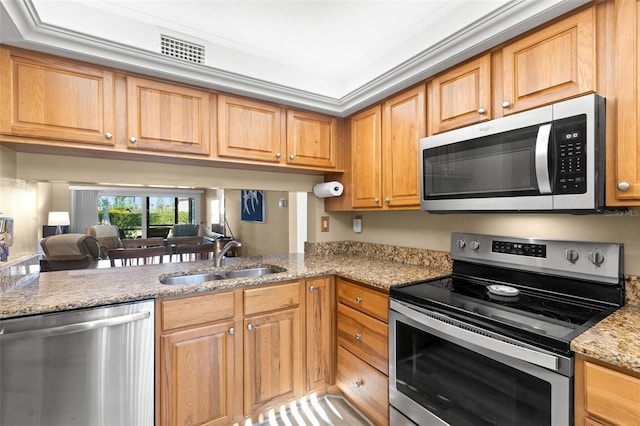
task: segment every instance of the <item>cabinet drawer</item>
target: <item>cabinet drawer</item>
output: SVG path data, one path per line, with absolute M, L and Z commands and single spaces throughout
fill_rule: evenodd
M 388 374 L 388 325 L 381 321 L 342 304 L 338 304 L 338 343 L 353 353 L 385 374 Z
M 388 377 L 384 375 L 342 347 L 338 347 L 338 364 L 337 385 L 352 402 L 371 420 L 377 425 L 389 425 L 388 415 L 389 405 L 388 386 Z
M 213 322 L 234 317 L 234 296 L 233 292 L 220 293 L 177 299 L 161 301 L 161 323 L 162 331 L 166 331 L 184 327 Z
M 585 403 L 587 412 L 591 415 L 595 415 L 614 424 L 625 425 L 637 424 L 640 414 L 640 379 L 590 362 L 584 362 L 585 388 Z
M 387 294 L 352 283 L 342 279 L 338 278 L 337 283 L 338 302 L 375 317 L 384 321 L 388 321 L 389 298 Z
M 250 315 L 277 310 L 292 308 L 300 305 L 300 284 L 297 282 L 286 284 L 280 284 L 272 286 L 253 289 L 244 290 L 244 311 L 245 315 Z

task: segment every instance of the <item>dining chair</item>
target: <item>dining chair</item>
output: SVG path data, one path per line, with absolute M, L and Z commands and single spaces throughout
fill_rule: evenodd
M 150 247 L 165 246 L 165 240 L 161 237 L 151 237 L 149 238 L 145 238 L 123 239 L 122 242 L 122 247 L 127 249 L 128 248 L 139 248 Z
M 215 258 L 216 248 L 217 244 L 213 243 L 208 244 L 199 244 L 183 245 L 179 245 L 175 247 L 175 254 L 181 262 L 185 261 L 204 260 L 212 260 Z
M 158 246 L 154 247 L 112 249 L 107 252 L 110 261 L 111 267 L 122 266 L 131 266 L 163 263 L 163 259 L 165 254 L 165 246 Z

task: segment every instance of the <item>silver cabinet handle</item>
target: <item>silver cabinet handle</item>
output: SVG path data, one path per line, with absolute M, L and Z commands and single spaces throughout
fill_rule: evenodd
M 374 198 L 373 201 L 375 204 L 378 204 L 379 200 L 378 198 Z
M 617 184 L 617 189 L 621 191 L 627 191 L 629 188 L 630 190 L 630 184 L 627 182 L 624 181 Z
M 387 197 L 385 197 L 384 200 L 385 203 L 388 204 L 390 203 L 390 199 Z
M 113 136 L 112 133 L 107 132 L 106 134 L 105 132 L 105 138 L 108 139 L 112 139 Z
M 247 326 L 247 330 L 250 331 L 254 328 L 253 327 L 252 324 L 248 324 Z
M 363 384 L 363 381 L 361 380 L 359 380 L 355 382 L 355 384 L 356 388 L 360 388 Z
M 477 112 L 478 112 L 478 114 L 482 115 L 486 114 L 486 109 L 484 108 L 479 108 Z
M 362 298 L 360 296 L 356 296 L 355 301 L 356 303 L 360 304 L 362 302 Z
M 131 143 L 135 143 L 137 141 L 136 137 L 132 136 L 129 139 L 129 140 Z
M 281 154 L 282 153 L 278 152 L 275 154 L 276 158 L 279 158 L 277 159 L 281 158 Z
M 295 158 L 295 154 L 292 154 L 289 156 L 290 160 L 296 159 Z
M 314 292 L 316 289 L 316 287 L 314 286 L 310 286 L 309 289 L 310 292 Z
M 229 332 L 230 335 L 234 335 L 235 333 L 235 328 L 231 327 L 233 328 L 230 328 L 228 332 Z
M 502 104 L 502 107 L 505 108 L 509 108 L 511 105 L 512 104 L 508 101 L 504 101 Z
M 355 335 L 355 339 L 359 341 L 361 340 L 362 336 L 362 334 L 360 333 L 356 333 Z

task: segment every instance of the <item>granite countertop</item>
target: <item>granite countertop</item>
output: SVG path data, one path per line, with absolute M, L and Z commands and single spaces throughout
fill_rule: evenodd
M 309 254 L 292 254 L 235 258 L 229 258 L 223 268 L 214 268 L 211 261 L 201 261 L 100 269 L 88 269 L 39 273 L 35 277 L 0 294 L 0 319 L 19 316 L 98 306 L 160 297 L 195 294 L 201 292 L 247 286 L 326 275 L 338 275 L 385 290 L 394 285 L 427 279 L 448 274 L 450 270 L 447 262 L 436 262 L 431 266 L 417 265 L 348 254 L 325 255 Z M 195 285 L 164 285 L 159 282 L 159 276 L 166 275 L 211 271 L 217 269 L 233 269 L 258 265 L 275 265 L 287 271 L 262 276 L 213 281 Z
M 626 305 L 598 323 L 572 341 L 571 349 L 577 353 L 640 373 L 640 317 L 640 305 Z

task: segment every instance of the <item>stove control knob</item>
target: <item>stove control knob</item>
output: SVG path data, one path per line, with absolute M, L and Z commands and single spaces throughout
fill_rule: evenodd
M 472 249 L 474 250 L 478 250 L 480 246 L 480 243 L 478 241 L 474 240 L 470 243 Z
M 606 259 L 604 254 L 600 251 L 598 251 L 588 252 L 587 257 L 588 261 L 597 267 L 599 267 L 604 263 L 605 259 Z
M 569 249 L 565 250 L 564 255 L 565 259 L 571 263 L 574 264 L 576 263 L 580 256 L 579 252 L 577 250 L 573 249 Z
M 465 240 L 461 239 L 458 239 L 457 242 L 457 246 L 461 249 L 463 249 L 466 245 L 466 244 Z

